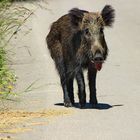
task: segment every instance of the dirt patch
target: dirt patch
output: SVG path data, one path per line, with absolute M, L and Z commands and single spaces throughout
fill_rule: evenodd
M 19 111 L 15 110 L 11 111 L 0 111 L 0 133 L 16 133 L 28 131 L 32 130 L 32 126 L 37 125 L 45 125 L 49 123 L 50 118 L 58 117 L 59 116 L 70 115 L 73 111 L 69 109 L 49 109 L 49 110 L 33 112 L 25 111 Z M 44 119 L 43 120 L 43 122 L 39 120 L 39 118 L 46 118 L 44 122 Z

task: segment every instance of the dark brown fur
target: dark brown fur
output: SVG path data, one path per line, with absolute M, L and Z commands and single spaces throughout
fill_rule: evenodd
M 93 62 L 92 62 L 96 58 L 97 54 L 103 58 L 103 62 L 106 58 L 108 53 L 108 49 L 105 40 L 103 30 L 105 26 L 111 26 L 114 19 L 114 11 L 112 7 L 107 5 L 103 9 L 101 14 L 99 13 L 95 13 L 82 10 L 75 8 L 69 11 L 69 13 L 63 16 L 56 21 L 52 24 L 51 29 L 47 37 L 47 42 L 50 53 L 54 61 L 59 74 L 64 95 L 64 106 L 68 107 L 74 104 L 73 81 L 76 76 L 79 91 L 78 94 L 81 107 L 85 106 L 86 100 L 85 85 L 83 73 L 83 68 L 88 69 L 88 74 L 90 93 L 90 102 L 93 106 L 97 104 L 96 91 L 96 75 L 97 71 Z

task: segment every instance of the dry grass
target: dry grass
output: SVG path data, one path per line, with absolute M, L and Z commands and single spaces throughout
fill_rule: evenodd
M 55 117 L 68 115 L 72 114 L 73 111 L 69 109 L 49 109 L 49 110 L 33 112 L 23 111 L 15 111 L 17 110 L 9 111 L 0 111 L 0 133 L 16 133 L 28 131 L 30 131 L 33 129 L 30 127 L 37 125 L 46 125 L 50 119 Z M 46 118 L 46 120 L 43 119 L 43 122 L 36 120 L 39 118 Z

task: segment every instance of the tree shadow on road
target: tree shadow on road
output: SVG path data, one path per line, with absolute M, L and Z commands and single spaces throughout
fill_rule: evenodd
M 119 107 L 123 106 L 123 104 L 109 105 L 111 104 L 103 103 L 99 103 L 95 106 L 93 107 L 90 103 L 86 103 L 85 107 L 81 109 L 92 109 L 105 110 L 115 107 Z M 73 107 L 76 108 L 80 108 L 79 103 L 75 103 Z M 54 105 L 60 106 L 64 106 L 64 104 L 62 103 L 57 103 Z

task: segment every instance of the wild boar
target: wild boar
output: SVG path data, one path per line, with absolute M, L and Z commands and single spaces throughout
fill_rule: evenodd
M 96 87 L 96 75 L 98 70 L 101 70 L 103 62 L 106 60 L 108 53 L 108 48 L 105 40 L 104 33 L 104 27 L 111 27 L 114 21 L 115 14 L 115 10 L 110 5 L 106 5 L 101 12 L 91 12 L 74 8 L 69 11 L 69 13 L 61 17 L 56 21 L 52 25 L 49 33 L 46 39 L 47 43 L 51 56 L 55 63 L 56 68 L 59 74 L 62 87 L 64 96 L 64 107 L 71 107 L 74 103 L 73 81 L 75 77 L 78 85 L 78 94 L 80 106 L 81 108 L 85 106 L 86 102 L 85 82 L 84 81 L 83 69 L 88 69 L 88 75 L 90 94 L 90 102 L 93 106 L 97 106 Z

